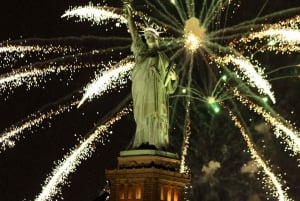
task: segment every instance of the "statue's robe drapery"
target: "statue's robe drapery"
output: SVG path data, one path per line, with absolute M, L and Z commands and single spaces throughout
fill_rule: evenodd
M 135 66 L 132 72 L 132 92 L 133 102 L 134 118 L 137 126 L 132 146 L 132 148 L 139 148 L 142 144 L 149 145 L 154 145 L 156 148 L 161 149 L 166 148 L 169 142 L 169 135 L 168 94 L 175 90 L 176 86 L 172 86 L 171 83 L 165 86 L 165 82 L 169 65 L 169 60 L 164 53 L 156 50 L 150 50 L 140 37 L 137 37 L 133 42 L 131 49 L 135 57 Z

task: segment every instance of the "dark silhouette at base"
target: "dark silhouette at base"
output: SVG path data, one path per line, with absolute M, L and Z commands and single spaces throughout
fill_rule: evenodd
M 110 197 L 110 192 L 111 184 L 109 180 L 107 180 L 105 185 L 101 191 L 100 190 L 99 196 L 95 199 L 92 201 L 108 201 Z

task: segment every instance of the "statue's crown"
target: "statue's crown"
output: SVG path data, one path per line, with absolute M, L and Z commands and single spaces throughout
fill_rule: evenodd
M 142 32 L 145 34 L 145 33 L 149 33 L 155 36 L 155 37 L 159 37 L 160 32 L 155 29 L 156 28 L 150 27 L 145 27 Z

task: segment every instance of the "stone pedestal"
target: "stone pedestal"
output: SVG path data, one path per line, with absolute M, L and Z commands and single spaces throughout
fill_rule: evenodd
M 111 181 L 111 193 L 110 200 L 113 201 L 183 201 L 183 196 L 184 188 L 190 181 L 190 175 L 179 173 L 180 162 L 176 154 L 168 152 L 156 150 L 128 150 L 126 151 L 121 151 L 118 160 L 118 167 L 114 170 L 105 170 L 106 178 Z

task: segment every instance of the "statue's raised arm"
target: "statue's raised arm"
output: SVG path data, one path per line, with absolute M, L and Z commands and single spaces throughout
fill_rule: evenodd
M 132 40 L 134 41 L 139 40 L 137 39 L 141 36 L 139 36 L 137 28 L 133 20 L 133 12 L 132 8 L 129 3 L 124 3 L 124 8 L 126 15 L 127 20 L 127 24 L 129 31 L 131 35 Z

